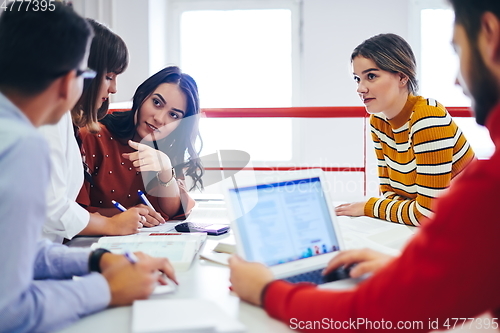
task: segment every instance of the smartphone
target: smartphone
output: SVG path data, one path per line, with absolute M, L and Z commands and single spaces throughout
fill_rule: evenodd
M 230 227 L 228 225 L 222 224 L 199 223 L 189 222 L 183 222 L 175 226 L 175 230 L 179 232 L 205 232 L 209 235 L 220 235 L 228 232 Z

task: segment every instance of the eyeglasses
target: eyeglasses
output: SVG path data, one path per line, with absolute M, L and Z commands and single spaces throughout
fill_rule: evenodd
M 88 68 L 84 70 L 77 69 L 76 72 L 76 77 L 81 76 L 85 79 L 92 79 L 96 77 L 97 73 L 97 72 L 89 68 Z

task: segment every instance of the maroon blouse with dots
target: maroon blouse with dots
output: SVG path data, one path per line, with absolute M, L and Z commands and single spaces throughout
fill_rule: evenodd
M 114 208 L 112 200 L 117 201 L 127 208 L 135 206 L 142 203 L 138 195 L 138 190 L 143 191 L 156 210 L 167 220 L 173 220 L 184 219 L 194 206 L 196 202 L 188 195 L 183 180 L 177 179 L 181 195 L 181 208 L 176 215 L 171 217 L 165 214 L 160 208 L 157 197 L 148 195 L 145 190 L 142 174 L 133 167 L 132 162 L 122 157 L 122 153 L 130 153 L 136 150 L 121 143 L 115 139 L 104 125 L 100 123 L 101 129 L 98 134 L 92 134 L 85 128 L 80 129 L 79 135 L 82 141 L 82 152 L 85 163 L 88 165 L 94 184 L 85 181 L 76 201 L 91 212 L 95 212 L 100 208 Z

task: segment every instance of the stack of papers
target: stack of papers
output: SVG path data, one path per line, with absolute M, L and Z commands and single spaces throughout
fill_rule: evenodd
M 206 332 L 229 333 L 237 333 L 246 331 L 245 326 L 236 319 L 228 315 L 219 307 L 213 302 L 201 299 L 174 299 L 170 300 L 141 300 L 133 302 L 132 333 L 182 332 Z
M 136 235 L 101 237 L 98 242 L 93 244 L 91 248 L 104 248 L 109 250 L 114 253 L 121 254 L 127 251 L 135 252 L 140 251 L 154 257 L 163 257 L 168 258 L 173 267 L 179 271 L 184 271 L 188 269 L 199 250 L 207 238 L 207 233 L 169 233 L 165 234 L 152 234 L 146 235 L 142 234 Z
M 360 217 L 353 217 L 342 216 L 338 218 L 345 245 L 347 249 L 363 248 L 367 247 L 377 251 L 391 255 L 398 255 L 404 246 L 413 236 L 418 228 L 410 227 L 405 225 L 389 222 L 374 218 L 364 216 Z

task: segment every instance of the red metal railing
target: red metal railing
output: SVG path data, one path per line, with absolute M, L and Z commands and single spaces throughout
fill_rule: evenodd
M 202 110 L 203 114 L 208 118 L 261 117 L 283 117 L 306 118 L 366 118 L 368 115 L 364 107 L 288 107 L 286 108 L 208 108 Z M 448 110 L 453 117 L 470 117 L 473 115 L 469 107 L 449 107 Z
M 206 108 L 202 109 L 202 117 L 211 118 L 268 118 L 272 117 L 301 118 L 366 118 L 369 116 L 364 107 L 284 107 L 282 108 Z M 320 168 L 327 172 L 364 172 L 364 193 L 366 196 L 366 146 L 364 146 L 364 162 L 362 167 L 323 167 L 319 166 L 303 167 L 255 167 L 251 170 L 262 171 L 280 171 L 299 170 L 315 168 Z M 453 117 L 472 117 L 473 113 L 469 107 L 448 107 L 447 110 Z M 231 170 L 231 168 L 206 167 L 205 170 Z M 364 144 L 366 144 L 366 120 L 364 126 Z M 122 111 L 126 111 L 129 109 L 114 109 L 109 112 Z
M 278 117 L 309 118 L 363 118 L 368 116 L 364 107 L 287 107 L 285 108 L 206 108 L 202 109 L 203 116 L 209 118 L 233 118 Z M 447 109 L 453 117 L 471 117 L 473 114 L 469 107 L 448 107 Z M 110 112 L 123 111 L 128 111 L 128 109 L 110 109 Z

